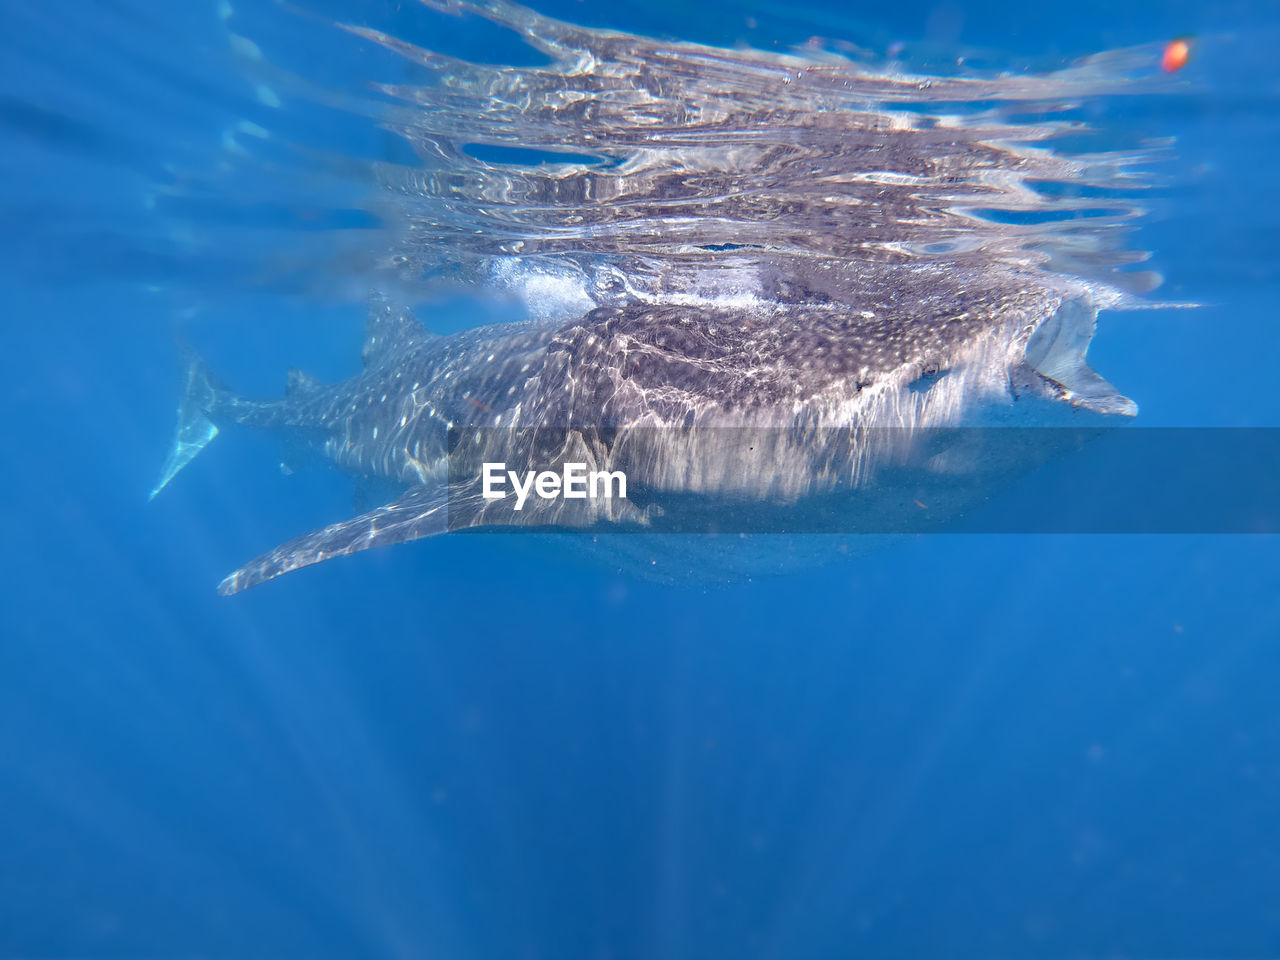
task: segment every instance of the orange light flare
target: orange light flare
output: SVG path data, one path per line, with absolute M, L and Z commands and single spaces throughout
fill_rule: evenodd
M 1161 59 L 1161 66 L 1166 73 L 1173 73 L 1183 68 L 1189 61 L 1192 50 L 1192 40 L 1184 37 L 1172 40 L 1165 46 Z

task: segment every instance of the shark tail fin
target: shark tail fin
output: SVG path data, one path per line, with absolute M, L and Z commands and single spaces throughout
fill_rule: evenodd
M 186 369 L 183 393 L 178 408 L 178 420 L 174 438 L 157 484 L 150 492 L 149 499 L 153 498 L 220 432 L 210 415 L 217 397 L 217 390 L 202 360 L 190 350 L 184 350 Z

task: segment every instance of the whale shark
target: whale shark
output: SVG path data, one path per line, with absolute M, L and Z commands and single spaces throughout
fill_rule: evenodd
M 566 516 L 564 502 L 499 513 L 476 495 L 479 470 L 459 484 L 457 437 L 471 429 L 498 439 L 483 456 L 530 464 L 573 456 L 597 469 L 619 469 L 656 492 L 798 497 L 820 493 L 856 467 L 856 448 L 835 464 L 817 438 L 833 428 L 924 427 L 972 422 L 975 409 L 997 410 L 1040 400 L 1107 416 L 1132 416 L 1137 407 L 1088 366 L 1085 355 L 1096 323 L 1090 302 L 1045 290 L 1030 293 L 1011 276 L 1002 295 L 993 294 L 989 276 L 981 306 L 970 296 L 941 297 L 939 277 L 917 278 L 928 290 L 911 291 L 909 275 L 892 278 L 897 300 L 869 298 L 853 305 L 773 305 L 752 310 L 714 305 L 600 307 L 568 322 L 526 321 L 435 337 L 406 309 L 378 300 L 370 310 L 361 374 L 333 386 L 292 371 L 284 397 L 271 401 L 246 400 L 219 385 L 196 358 L 189 363 L 174 443 L 154 496 L 229 423 L 277 431 L 309 446 L 344 470 L 402 485 L 405 493 L 384 506 L 284 543 L 233 573 L 219 587 L 227 595 L 322 560 L 474 526 L 644 524 L 641 508 L 625 503 L 583 504 L 578 516 Z M 745 475 L 734 457 L 749 437 L 783 429 L 788 441 Z M 531 429 L 541 433 L 542 460 L 518 442 Z M 692 449 L 690 438 L 700 433 L 717 439 Z M 922 302 L 935 305 L 930 315 L 920 313 Z
M 447 14 L 481 16 L 512 30 L 551 61 L 546 66 L 502 68 L 466 63 L 360 26 L 343 28 L 405 57 L 429 75 L 424 83 L 380 85 L 401 107 L 380 107 L 383 125 L 414 147 L 419 165 L 375 164 L 372 208 L 389 224 L 386 278 L 516 293 L 530 306 L 530 320 L 436 335 L 394 294 L 371 295 L 361 373 L 336 385 L 291 371 L 283 398 L 259 401 L 239 397 L 190 355 L 173 444 L 153 497 L 229 424 L 277 431 L 352 473 L 389 482 L 402 492 L 383 506 L 302 535 L 241 566 L 218 589 L 228 595 L 311 564 L 379 546 L 473 528 L 702 529 L 729 502 L 796 504 L 835 493 L 866 510 L 887 434 L 972 424 L 1042 422 L 1051 413 L 1124 420 L 1138 407 L 1089 366 L 1099 310 L 1133 309 L 1160 278 L 1127 268 L 1145 257 L 1117 240 L 1140 210 L 1142 150 L 1068 155 L 1046 145 L 1081 123 L 1044 117 L 1069 109 L 1062 99 L 1134 92 L 1131 54 L 1094 58 L 1045 75 L 928 77 L 826 54 L 727 50 L 576 27 L 499 0 L 427 4 Z M 520 496 L 519 510 L 484 486 L 485 476 L 533 477 L 547 463 L 625 477 L 640 495 L 594 498 Z M 958 470 L 954 460 L 932 454 L 916 464 L 944 484 Z

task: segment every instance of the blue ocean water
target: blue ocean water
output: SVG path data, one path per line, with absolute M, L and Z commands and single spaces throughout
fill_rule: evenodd
M 290 99 L 276 107 L 230 53 L 229 30 L 254 39 L 272 67 L 331 91 L 356 92 L 390 62 L 331 27 L 333 19 L 360 22 L 495 63 L 520 56 L 469 20 L 451 21 L 410 5 L 326 0 L 297 15 L 263 0 L 226 7 L 120 0 L 4 8 L 0 45 L 0 272 L 7 297 L 3 387 L 5 542 L 0 624 L 0 957 L 14 957 L 1264 957 L 1280 953 L 1280 544 L 1268 536 L 935 536 L 836 564 L 726 584 L 709 577 L 640 578 L 561 543 L 497 536 L 445 537 L 319 566 L 227 600 L 212 587 L 252 554 L 350 511 L 350 481 L 323 469 L 282 476 L 271 440 L 230 430 L 160 498 L 146 502 L 169 437 L 180 376 L 175 324 L 245 393 L 275 396 L 292 365 L 335 379 L 358 365 L 363 307 L 338 284 L 354 186 L 293 155 L 247 165 L 226 140 L 254 145 L 245 120 L 331 156 L 378 157 L 395 148 L 373 123 Z M 1089 358 L 1159 426 L 1280 426 L 1280 337 L 1275 334 L 1280 13 L 1272 3 L 1100 3 L 1038 8 L 1008 2 L 790 5 L 722 0 L 706 5 L 556 0 L 540 11 L 592 26 L 726 45 L 793 46 L 815 35 L 903 45 L 934 66 L 963 49 L 1059 63 L 1090 52 L 1192 34 L 1198 41 L 1178 96 L 1118 103 L 1104 120 L 1129 135 L 1174 140 L 1133 247 L 1153 251 L 1164 297 L 1200 308 L 1104 315 Z M 445 329 L 475 325 L 477 304 L 462 301 L 437 321 Z

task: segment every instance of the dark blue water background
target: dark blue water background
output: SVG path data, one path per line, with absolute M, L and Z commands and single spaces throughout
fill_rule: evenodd
M 244 116 L 353 156 L 378 156 L 386 141 L 371 125 L 301 105 L 268 112 L 230 61 L 213 5 L 116 2 L 5 6 L 0 51 L 0 278 L 4 292 L 0 598 L 0 957 L 896 958 L 943 957 L 1264 957 L 1280 950 L 1280 543 L 1269 537 L 933 536 L 841 564 L 726 585 L 673 570 L 674 584 L 651 583 L 564 546 L 495 536 L 442 538 L 321 566 L 228 600 L 212 587 L 251 554 L 350 511 L 351 481 L 323 470 L 282 477 L 270 439 L 231 430 L 153 504 L 145 501 L 169 437 L 179 376 L 173 329 L 179 313 L 213 367 L 251 395 L 276 395 L 289 365 L 334 378 L 356 369 L 362 310 L 356 297 L 309 296 L 268 269 L 255 280 L 165 232 L 191 222 L 305 248 L 308 220 L 271 208 L 233 170 L 209 211 L 142 202 L 168 163 L 211 169 L 225 129 Z M 1280 17 L 1271 3 L 1084 3 L 692 4 L 560 0 L 541 9 L 578 22 L 709 42 L 788 46 L 816 34 L 906 45 L 933 64 L 961 48 L 1059 62 L 1094 50 L 1194 33 L 1202 39 L 1182 96 L 1115 105 L 1105 120 L 1131 133 L 1178 138 L 1163 189 L 1134 239 L 1168 280 L 1160 295 L 1206 304 L 1202 309 L 1105 315 L 1090 359 L 1158 425 L 1280 425 L 1277 253 Z M 391 61 L 325 26 L 252 0 L 232 20 L 278 65 L 351 91 Z M 394 5 L 325 2 L 310 8 L 495 61 L 519 56 L 473 24 Z M 350 207 L 323 184 L 293 183 L 322 210 Z M 461 304 L 437 326 L 467 326 L 483 308 Z

